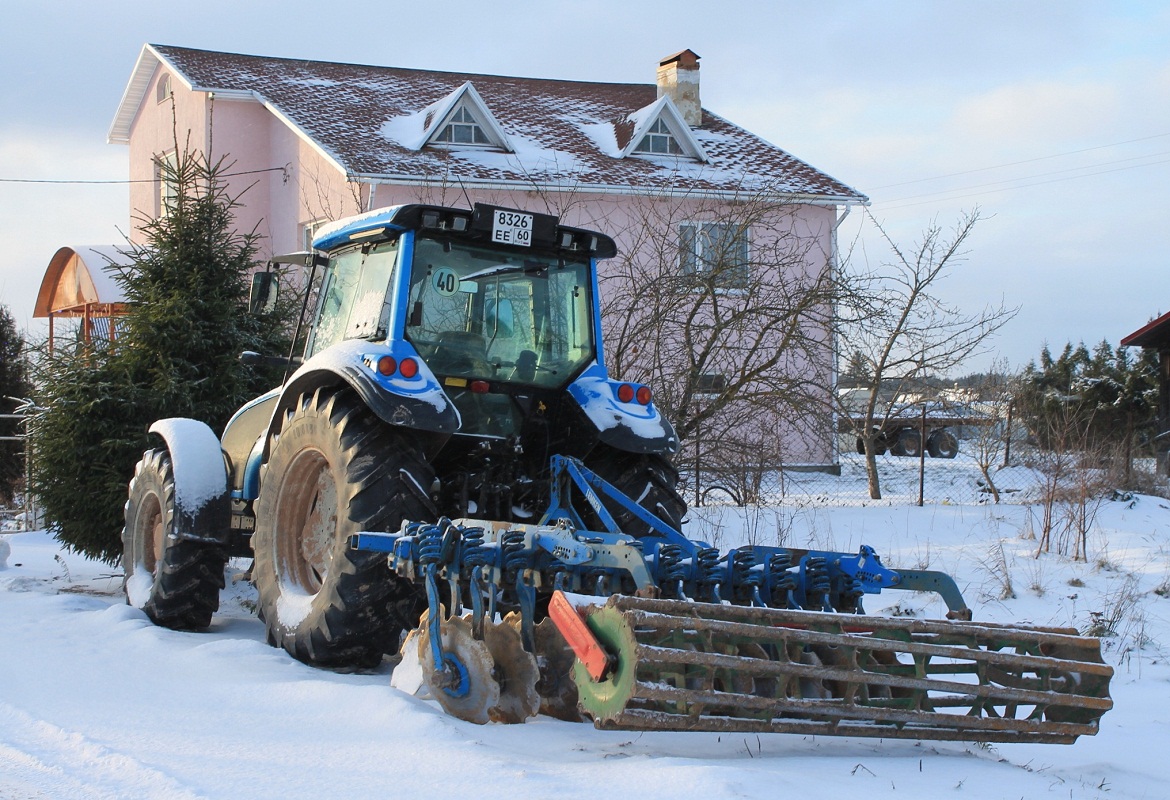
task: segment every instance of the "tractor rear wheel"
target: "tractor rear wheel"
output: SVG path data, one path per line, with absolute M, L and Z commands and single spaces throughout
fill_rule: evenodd
M 686 502 L 677 491 L 678 473 L 670 462 L 662 455 L 630 453 L 598 444 L 585 460 L 585 465 L 624 494 L 677 530 L 679 529 L 687 510 Z M 612 515 L 623 533 L 640 536 L 650 533 L 650 528 L 633 514 L 614 503 L 603 499 L 603 503 Z M 593 518 L 593 511 L 586 506 L 578 511 L 588 520 Z
M 256 505 L 256 529 L 251 541 L 255 557 L 253 573 L 269 641 L 307 664 L 331 668 L 371 668 L 380 662 L 384 653 L 396 651 L 403 624 L 412 625 L 418 597 L 412 585 L 391 573 L 385 554 L 350 550 L 348 540 L 356 531 L 397 531 L 404 519 L 423 521 L 434 519 L 435 512 L 426 494 L 433 481 L 433 472 L 408 432 L 382 423 L 349 389 L 323 388 L 301 396 L 294 407 L 284 410 L 281 429 L 272 442 Z
M 219 604 L 219 592 L 225 586 L 224 573 L 227 557 L 223 548 L 218 545 L 182 539 L 175 527 L 175 479 L 170 453 L 165 448 L 147 450 L 136 466 L 125 508 L 125 526 L 122 533 L 123 547 L 124 589 L 129 604 L 143 610 L 157 625 L 178 630 L 196 630 L 208 627 Z

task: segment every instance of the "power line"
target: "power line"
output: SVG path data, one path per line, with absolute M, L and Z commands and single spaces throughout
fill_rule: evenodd
M 1014 186 L 1006 186 L 999 189 L 989 189 L 985 191 L 959 195 L 952 197 L 944 198 L 944 200 L 951 201 L 1016 189 L 1026 188 L 1098 175 L 1161 164 L 1170 163 L 1170 158 L 1164 160 L 1133 165 L 1079 175 L 1068 176 Z M 922 200 L 911 203 L 905 203 L 900 200 L 893 200 L 889 206 L 882 206 L 887 210 L 893 210 L 931 203 L 940 202 L 939 200 Z M 965 189 L 950 190 L 956 192 L 967 191 Z M 925 197 L 931 195 L 919 195 L 915 197 Z M 934 194 L 947 194 L 947 192 L 939 192 Z
M 1004 185 L 1073 172 L 1083 172 L 1087 170 L 1139 161 L 1143 162 L 1118 169 L 1125 169 L 1162 163 L 1162 161 L 1148 162 L 1147 159 L 1170 155 L 1170 150 L 1122 159 L 1078 167 L 1073 167 L 1016 178 L 1011 178 L 993 182 L 966 186 L 898 198 L 887 202 L 897 203 L 908 200 L 934 196 L 956 192 Z M 1085 173 L 1085 176 L 1095 175 L 1114 170 L 1105 170 L 1097 172 Z M 1081 177 L 1079 174 L 1070 177 Z
M 0 183 L 39 184 L 72 185 L 97 185 L 110 184 L 123 185 L 137 183 L 158 183 L 159 179 L 90 180 L 72 179 L 74 180 L 4 178 L 0 178 Z M 229 173 L 224 173 L 221 177 L 232 177 L 278 171 L 286 171 L 289 166 L 285 166 Z
M 984 167 L 936 176 L 874 187 L 870 191 L 902 186 L 999 169 L 1047 160 L 1130 144 L 1170 136 L 1170 133 L 1163 133 L 1124 141 L 1044 156 L 992 166 Z

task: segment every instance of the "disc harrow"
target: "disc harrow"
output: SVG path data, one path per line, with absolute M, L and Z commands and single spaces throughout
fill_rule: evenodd
M 591 718 L 598 727 L 638 730 L 769 732 L 921 739 L 1067 743 L 1096 732 L 1101 715 L 1113 705 L 1107 690 L 1113 670 L 1101 660 L 1099 640 L 1065 629 L 975 623 L 953 579 L 940 572 L 889 569 L 873 549 L 863 545 L 856 554 L 768 547 L 741 547 L 727 553 L 688 539 L 571 459 L 554 457 L 554 497 L 540 524 L 442 519 L 433 524 L 407 522 L 399 533 L 357 533 L 350 542 L 357 549 L 384 552 L 394 573 L 425 588 L 429 608 L 408 644 L 417 648 L 425 685 L 449 713 L 471 722 L 520 722 L 539 711 L 563 719 Z M 948 606 L 948 621 L 865 616 L 862 597 L 885 590 L 936 591 Z M 637 538 L 622 533 L 595 493 L 603 493 L 646 523 L 650 532 Z M 570 499 L 572 489 L 581 490 L 607 531 L 586 530 Z

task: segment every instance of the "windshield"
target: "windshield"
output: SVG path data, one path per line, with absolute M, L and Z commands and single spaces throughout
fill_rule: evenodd
M 405 333 L 436 374 L 558 387 L 594 356 L 593 325 L 590 275 L 588 262 L 568 262 L 558 257 L 493 249 L 420 237 L 416 241 L 409 300 L 409 318 Z
M 331 257 L 320 287 L 320 306 L 317 323 L 307 355 L 311 356 L 345 339 L 385 339 L 388 333 L 389 305 L 387 289 L 397 261 L 398 240 L 372 246 L 366 245 Z

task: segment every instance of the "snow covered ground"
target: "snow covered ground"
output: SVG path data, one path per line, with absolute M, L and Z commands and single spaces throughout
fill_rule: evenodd
M 1116 707 L 1104 716 L 1100 733 L 1069 746 L 942 743 L 793 736 L 607 732 L 541 717 L 522 725 L 473 725 L 445 716 L 438 706 L 389 688 L 389 666 L 371 674 L 337 674 L 308 668 L 265 644 L 263 628 L 251 612 L 254 594 L 242 581 L 229 586 L 210 632 L 180 633 L 157 628 L 122 600 L 120 571 L 64 552 L 44 531 L 0 534 L 11 551 L 0 562 L 0 800 L 43 798 L 279 798 L 322 797 L 487 798 L 634 796 L 645 798 L 921 797 L 1016 798 L 1164 798 L 1170 795 L 1170 666 L 1170 530 L 1170 501 L 1146 495 L 1102 503 L 1084 564 L 1053 553 L 1036 558 L 1035 518 L 1024 505 L 827 505 L 820 482 L 816 497 L 788 488 L 787 505 L 747 511 L 723 505 L 693 510 L 688 533 L 729 547 L 747 540 L 853 551 L 863 542 L 876 547 L 887 565 L 940 569 L 955 575 L 978 620 L 1114 628 L 1104 643 L 1106 659 L 1116 670 L 1111 689 Z M 889 592 L 866 600 L 868 611 L 940 617 L 944 609 L 928 595 Z M 972 467 L 959 458 L 945 480 L 973 480 Z M 846 470 L 841 491 L 855 495 L 857 477 Z

